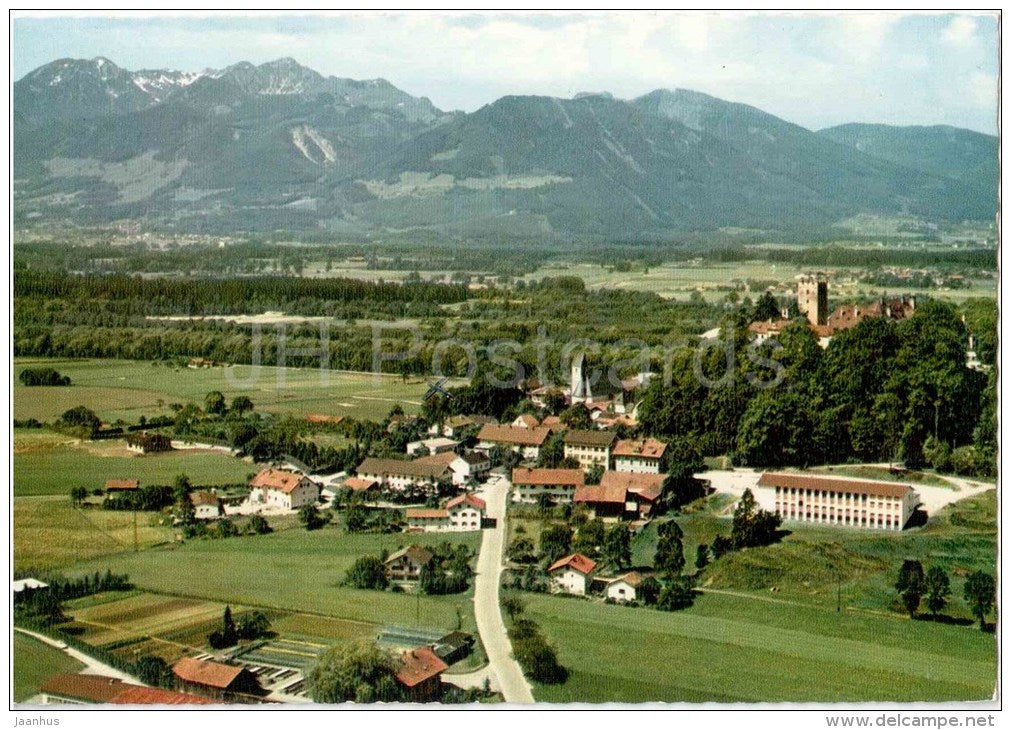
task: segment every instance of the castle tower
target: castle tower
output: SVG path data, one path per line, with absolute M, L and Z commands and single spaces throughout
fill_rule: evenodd
M 798 278 L 798 308 L 807 318 L 812 325 L 826 325 L 828 316 L 828 288 L 827 281 L 817 276 L 811 275 L 805 275 Z

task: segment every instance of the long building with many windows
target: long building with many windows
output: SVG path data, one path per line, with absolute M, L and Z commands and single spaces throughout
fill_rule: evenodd
M 775 511 L 784 521 L 788 520 L 874 529 L 901 530 L 909 521 L 920 501 L 917 493 L 909 486 L 901 483 L 853 479 L 803 474 L 766 472 L 759 478 L 758 487 L 774 491 Z

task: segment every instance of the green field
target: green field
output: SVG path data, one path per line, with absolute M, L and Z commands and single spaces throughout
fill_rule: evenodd
M 54 675 L 64 673 L 77 673 L 85 666 L 58 649 L 49 646 L 31 637 L 18 633 L 14 633 L 13 640 L 14 676 L 14 702 L 23 702 L 38 694 L 40 686 Z
M 184 450 L 144 455 L 129 452 L 122 440 L 67 443 L 58 442 L 40 443 L 36 434 L 19 430 L 15 432 L 14 475 L 13 493 L 16 497 L 42 495 L 67 495 L 74 486 L 84 486 L 90 491 L 103 487 L 108 478 L 135 478 L 147 485 L 171 485 L 176 475 L 186 474 L 195 486 L 244 483 L 257 468 L 254 464 L 217 451 Z M 27 445 L 22 439 L 27 434 Z
M 127 552 L 75 564 L 73 572 L 92 572 L 109 568 L 115 573 L 126 573 L 137 587 L 159 593 L 309 613 L 371 623 L 395 624 L 451 630 L 457 628 L 459 612 L 464 630 L 474 630 L 472 591 L 457 595 L 417 597 L 411 594 L 350 589 L 337 585 L 353 561 L 362 554 L 378 553 L 384 548 L 391 552 L 406 544 L 464 543 L 476 550 L 481 540 L 478 533 L 398 535 L 347 535 L 333 525 L 313 532 L 297 528 L 267 535 L 215 540 L 195 540 L 150 549 L 137 553 Z
M 540 624 L 558 650 L 560 662 L 571 671 L 567 683 L 555 686 L 534 685 L 535 699 L 549 702 L 741 702 L 942 701 L 990 699 L 996 683 L 995 637 L 972 627 L 960 627 L 794 606 L 731 596 L 706 594 L 686 611 L 669 613 L 539 595 L 523 595 L 528 614 Z
M 377 420 L 387 415 L 392 406 L 399 403 L 407 412 L 418 411 L 428 383 L 414 378 L 404 384 L 399 376 L 376 376 L 367 373 L 325 372 L 315 369 L 260 367 L 258 371 L 251 365 L 194 369 L 135 361 L 94 359 L 80 360 L 18 358 L 15 363 L 14 419 L 22 420 L 32 418 L 45 422 L 54 420 L 73 406 L 85 405 L 109 423 L 120 419 L 133 423 L 143 416 L 171 415 L 169 404 L 190 402 L 201 404 L 206 393 L 218 389 L 230 400 L 237 395 L 249 395 L 257 409 L 281 413 L 334 415 Z M 53 367 L 73 381 L 70 387 L 24 387 L 17 378 L 21 370 L 30 366 Z
M 65 568 L 79 561 L 134 549 L 134 512 L 109 511 L 98 508 L 75 509 L 67 496 L 42 496 L 37 497 L 19 497 L 14 500 L 14 566 L 19 571 L 32 571 Z M 164 517 L 151 513 L 137 513 L 137 545 L 142 548 L 172 540 L 173 532 L 167 523 L 157 524 Z

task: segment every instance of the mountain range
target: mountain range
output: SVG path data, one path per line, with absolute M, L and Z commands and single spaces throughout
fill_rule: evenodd
M 127 71 L 106 58 L 58 60 L 34 70 L 13 84 L 15 220 L 101 222 L 134 217 L 190 230 L 322 229 L 350 235 L 425 230 L 467 236 L 646 238 L 729 226 L 779 230 L 825 229 L 855 214 L 902 215 L 933 222 L 994 219 L 997 202 L 997 138 L 963 129 L 850 124 L 814 132 L 752 107 L 687 90 L 658 90 L 628 101 L 605 94 L 582 94 L 570 99 L 536 96 L 506 96 L 471 113 L 445 112 L 381 79 L 363 81 L 324 76 L 287 58 L 260 65 L 245 63 L 197 73 L 166 70 Z

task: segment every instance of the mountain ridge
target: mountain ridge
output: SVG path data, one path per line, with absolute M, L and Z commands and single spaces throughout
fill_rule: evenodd
M 825 227 L 854 214 L 866 213 L 950 220 L 991 218 L 996 212 L 996 138 L 961 130 L 943 132 L 853 123 L 815 132 L 754 107 L 686 89 L 658 89 L 628 101 L 604 92 L 581 93 L 572 98 L 509 94 L 470 113 L 441 111 L 428 98 L 411 96 L 384 79 L 358 80 L 322 75 L 288 57 L 256 65 L 246 62 L 200 72 L 122 69 L 104 56 L 91 59 L 60 59 L 28 73 L 14 84 L 15 215 L 21 220 L 142 218 L 169 219 L 184 227 L 322 228 L 348 232 L 419 229 L 463 233 L 488 231 L 538 236 L 650 236 L 731 225 L 770 228 Z

